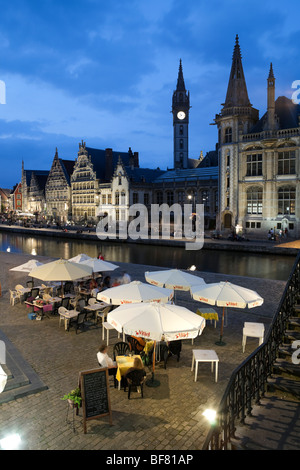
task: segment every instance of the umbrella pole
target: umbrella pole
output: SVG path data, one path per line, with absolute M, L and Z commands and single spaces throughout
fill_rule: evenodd
M 152 387 L 157 387 L 161 384 L 160 383 L 158 380 L 154 379 L 155 363 L 155 357 L 156 341 L 154 341 L 153 356 L 153 364 L 152 375 L 151 379 L 149 379 L 145 382 L 147 386 Z
M 223 307 L 222 320 L 221 326 L 220 337 L 219 341 L 218 341 L 214 344 L 221 346 L 227 345 L 226 344 L 226 343 L 222 341 L 223 334 L 224 318 L 225 307 Z

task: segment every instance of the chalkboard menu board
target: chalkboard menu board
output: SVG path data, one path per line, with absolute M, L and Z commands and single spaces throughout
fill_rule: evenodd
M 110 424 L 112 424 L 111 417 L 111 412 L 108 379 L 108 371 L 107 367 L 102 369 L 98 369 L 86 371 L 80 373 L 80 384 L 82 399 L 84 431 L 86 434 L 86 420 L 95 419 L 104 416 L 109 415 L 110 419 Z

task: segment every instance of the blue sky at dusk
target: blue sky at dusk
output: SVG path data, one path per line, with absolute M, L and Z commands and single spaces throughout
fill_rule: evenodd
M 40 2 L 29 0 L 14 0 L 7 2 L 0 0 L 0 80 L 4 82 L 6 91 L 6 104 L 0 104 L 0 150 L 1 168 L 0 187 L 11 188 L 20 181 L 22 159 L 26 169 L 50 169 L 57 146 L 60 158 L 76 159 L 79 141 L 83 140 L 91 147 L 103 149 L 109 147 L 124 153 L 130 147 L 139 153 L 141 167 L 172 169 L 173 155 L 173 127 L 171 110 L 172 94 L 176 86 L 179 63 L 181 57 L 186 88 L 190 91 L 189 157 L 196 158 L 215 148 L 217 129 L 211 124 L 225 99 L 235 38 L 238 33 L 250 102 L 263 114 L 266 109 L 266 88 L 270 62 L 272 62 L 276 81 L 276 97 L 283 95 L 292 98 L 292 82 L 300 79 L 300 36 L 299 5 L 298 1 L 190 0 L 44 0 Z

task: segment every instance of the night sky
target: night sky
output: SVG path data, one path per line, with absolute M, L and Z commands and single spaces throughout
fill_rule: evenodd
M 189 157 L 196 158 L 215 148 L 217 137 L 216 126 L 210 126 L 225 99 L 235 38 L 238 33 L 249 97 L 254 107 L 260 110 L 260 117 L 266 110 L 267 99 L 266 91 L 269 68 L 272 61 L 276 83 L 276 97 L 283 95 L 292 98 L 292 82 L 300 79 L 300 36 L 299 1 L 191 0 L 64 0 L 20 1 L 0 1 L 0 150 L 1 168 L 0 187 L 11 188 L 20 181 L 22 159 L 26 169 L 50 169 L 57 146 L 60 159 L 76 159 L 79 141 L 84 140 L 88 146 L 103 149 L 109 147 L 124 153 L 130 147 L 139 154 L 141 167 L 171 169 L 173 162 L 173 126 L 171 110 L 172 94 L 176 86 L 179 62 L 182 58 L 185 85 L 190 94 Z M 4 86 L 6 94 L 2 105 Z

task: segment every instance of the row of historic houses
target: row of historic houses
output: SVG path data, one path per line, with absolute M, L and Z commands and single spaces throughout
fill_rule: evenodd
M 153 204 L 179 204 L 182 208 L 189 203 L 193 214 L 197 204 L 203 204 L 205 229 L 216 228 L 221 234 L 239 230 L 247 234 L 259 235 L 266 234 L 271 228 L 280 231 L 288 230 L 293 237 L 300 237 L 300 105 L 283 96 L 275 98 L 275 80 L 272 63 L 267 78 L 266 112 L 259 118 L 259 112 L 250 102 L 244 74 L 238 37 L 236 37 L 226 96 L 220 112 L 216 114 L 214 122 L 217 127 L 217 142 L 214 150 L 195 158 L 189 158 L 189 127 L 190 93 L 186 90 L 181 59 L 179 66 L 176 88 L 172 96 L 173 134 L 173 168 L 167 170 L 143 168 L 140 164 L 138 152 L 132 152 L 131 148 L 126 152 L 113 151 L 110 147 L 103 150 L 88 147 L 85 142 L 80 142 L 77 157 L 73 160 L 66 160 L 59 157 L 57 149 L 49 171 L 27 170 L 22 165 L 22 209 L 36 214 L 45 219 L 65 222 L 71 219 L 75 222 L 97 222 L 106 215 L 111 221 L 128 222 L 130 218 L 129 209 L 133 204 L 142 204 L 149 208 Z
M 23 165 L 22 176 L 23 210 L 38 215 L 40 220 L 50 220 L 62 223 L 72 220 L 76 223 L 80 222 L 97 223 L 102 217 L 107 216 L 111 222 L 128 222 L 130 218 L 130 208 L 135 204 L 142 204 L 150 211 L 151 205 L 156 204 L 180 205 L 191 204 L 191 211 L 197 202 L 205 201 L 206 222 L 214 221 L 216 216 L 217 186 L 217 167 L 203 168 L 201 172 L 195 175 L 195 170 L 182 170 L 180 179 L 176 178 L 179 173 L 157 169 L 141 168 L 139 164 L 139 156 L 137 152 L 133 153 L 130 147 L 128 152 L 115 152 L 111 149 L 100 150 L 87 147 L 85 142 L 80 142 L 77 158 L 73 161 L 59 159 L 57 148 L 50 171 L 25 170 Z M 213 206 L 209 205 L 209 200 L 214 201 Z

